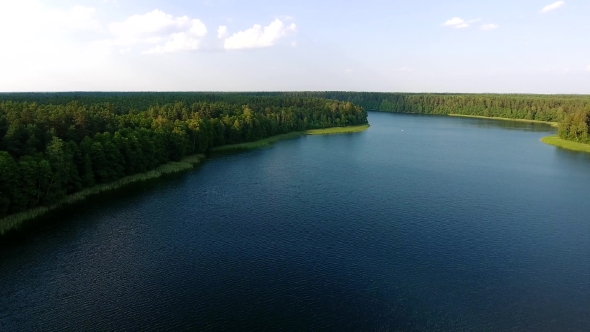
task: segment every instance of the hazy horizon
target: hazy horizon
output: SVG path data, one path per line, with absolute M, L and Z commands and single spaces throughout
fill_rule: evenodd
M 452 95 L 463 94 L 467 95 L 471 94 L 480 95 L 531 95 L 564 96 L 585 96 L 590 95 L 590 93 L 533 93 L 493 92 L 432 92 L 426 91 L 416 92 L 394 91 L 386 91 L 340 90 L 266 90 L 237 90 L 233 91 L 213 90 L 135 90 L 137 91 L 129 90 L 112 91 L 104 90 L 64 90 L 62 91 L 0 91 L 0 94 L 21 94 L 34 93 L 42 94 L 44 93 L 53 94 L 84 93 L 238 93 L 279 93 L 334 92 L 357 93 L 380 93 L 403 94 L 447 94 Z

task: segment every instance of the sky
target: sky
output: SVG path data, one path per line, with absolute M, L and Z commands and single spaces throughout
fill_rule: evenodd
M 590 94 L 590 1 L 586 0 L 403 0 L 313 0 L 60 0 L 0 0 L 0 91 L 333 91 L 344 91 Z

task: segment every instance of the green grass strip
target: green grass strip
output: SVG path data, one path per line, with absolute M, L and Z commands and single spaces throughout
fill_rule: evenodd
M 472 115 L 452 114 L 448 114 L 448 116 L 459 117 L 473 118 L 488 119 L 496 120 L 513 121 L 531 123 L 538 123 L 547 124 L 553 127 L 558 127 L 558 123 L 556 122 L 542 121 L 538 120 L 520 119 L 513 118 L 495 117 L 478 116 Z
M 67 196 L 58 202 L 50 206 L 38 207 L 30 210 L 15 214 L 9 216 L 0 220 L 0 236 L 11 230 L 16 229 L 21 226 L 24 222 L 41 216 L 64 205 L 71 204 L 81 201 L 89 196 L 116 189 L 123 187 L 129 184 L 161 177 L 162 175 L 179 172 L 192 168 L 204 159 L 204 155 L 194 155 L 185 158 L 178 162 L 170 162 L 160 166 L 153 170 L 147 172 L 126 177 L 110 183 L 97 185 L 80 191 Z
M 244 150 L 265 147 L 269 146 L 281 140 L 293 139 L 305 135 L 320 135 L 341 134 L 358 132 L 363 131 L 369 128 L 368 123 L 367 125 L 340 127 L 334 127 L 330 128 L 309 130 L 300 132 L 293 132 L 269 137 L 258 141 L 235 144 L 221 146 L 211 149 L 212 152 L 216 152 L 236 150 Z
M 278 141 L 282 140 L 291 139 L 299 137 L 305 133 L 303 132 L 292 132 L 290 133 L 273 136 L 267 138 L 252 142 L 248 142 L 236 144 L 226 145 L 218 147 L 211 149 L 211 151 L 215 152 L 235 150 L 240 150 L 258 148 L 265 147 L 270 145 Z
M 354 126 L 342 127 L 334 127 L 330 128 L 320 129 L 309 130 L 305 132 L 308 135 L 326 135 L 339 134 L 354 133 L 363 131 L 368 129 L 369 125 L 367 124 L 365 125 Z
M 590 144 L 581 143 L 563 139 L 557 136 L 549 136 L 541 138 L 541 141 L 547 144 L 573 151 L 576 151 L 590 153 Z

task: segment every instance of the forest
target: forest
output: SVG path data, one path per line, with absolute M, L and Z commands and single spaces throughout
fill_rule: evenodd
M 590 112 L 590 95 L 541 95 L 507 94 L 462 94 L 390 93 L 368 92 L 274 92 L 267 93 L 252 93 L 252 95 L 269 96 L 283 95 L 305 97 L 325 98 L 351 102 L 368 110 L 375 110 L 399 113 L 432 114 L 454 114 L 523 119 L 556 122 L 560 122 L 569 114 L 573 114 L 577 112 Z
M 37 207 L 53 204 L 66 196 L 95 185 L 107 183 L 135 174 L 146 172 L 170 161 L 177 161 L 186 156 L 206 152 L 213 148 L 230 144 L 254 141 L 276 135 L 303 130 L 366 124 L 368 115 L 364 109 L 351 103 L 315 97 L 293 96 L 260 96 L 224 93 L 16 93 L 0 95 L 0 218 Z
M 291 93 L 256 93 L 252 95 L 283 95 L 305 97 L 327 98 L 351 102 L 368 110 L 376 110 L 400 113 L 437 114 L 445 115 L 452 114 L 520 119 L 554 122 L 559 123 L 559 134 L 561 138 L 582 143 L 590 143 L 589 127 L 590 123 L 590 95 L 541 95 L 507 94 L 423 94 L 401 93 L 353 92 L 295 92 Z

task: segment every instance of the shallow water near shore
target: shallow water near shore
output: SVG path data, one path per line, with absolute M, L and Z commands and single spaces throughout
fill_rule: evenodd
M 590 208 L 590 156 L 539 143 L 539 138 L 555 133 L 555 128 L 542 124 L 437 116 L 404 115 L 370 112 L 370 129 L 350 135 L 308 136 L 278 142 L 269 148 L 214 155 L 195 169 L 98 196 L 53 213 L 0 242 L 0 331 L 129 330 L 376 330 L 579 331 L 590 330 Z

